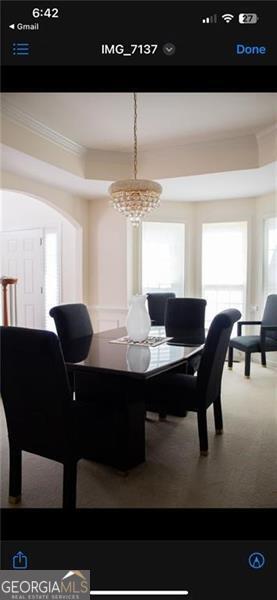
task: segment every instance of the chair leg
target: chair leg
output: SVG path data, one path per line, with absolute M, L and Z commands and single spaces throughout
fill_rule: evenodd
M 200 448 L 200 455 L 205 456 L 209 455 L 208 454 L 208 438 L 207 423 L 207 419 L 206 410 L 202 411 L 202 410 L 197 412 L 198 425 L 198 429 Z
M 246 378 L 250 378 L 250 370 L 251 358 L 251 354 L 249 353 L 245 353 L 245 376 Z
M 221 399 L 220 394 L 219 396 L 213 404 L 214 416 L 216 434 L 219 435 L 223 433 L 223 419 L 222 414 Z
M 64 463 L 63 484 L 63 509 L 68 510 L 74 510 L 76 507 L 76 496 L 77 474 L 77 463 L 76 459 L 72 459 Z
M 229 347 L 228 360 L 228 368 L 231 369 L 232 369 L 233 365 L 233 348 L 231 347 Z
M 16 447 L 10 443 L 10 459 L 9 482 L 9 504 L 18 504 L 21 500 L 22 476 L 22 451 Z
M 266 353 L 267 352 L 263 351 L 261 353 L 261 362 L 262 366 L 266 367 Z

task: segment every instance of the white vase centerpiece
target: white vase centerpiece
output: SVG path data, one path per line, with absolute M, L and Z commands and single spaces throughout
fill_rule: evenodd
M 128 337 L 129 337 L 131 341 L 138 342 L 143 342 L 148 336 L 150 331 L 151 325 L 151 321 L 146 306 L 146 295 L 135 295 L 132 299 L 127 318 L 126 324 Z

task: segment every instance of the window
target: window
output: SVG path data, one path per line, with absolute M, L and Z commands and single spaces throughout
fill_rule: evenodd
M 142 227 L 142 292 L 175 292 L 177 296 L 184 296 L 184 278 L 185 238 L 185 224 L 175 223 L 143 222 Z
M 243 222 L 235 223 L 211 223 L 203 225 L 202 236 L 202 295 L 207 300 L 206 319 L 206 326 L 209 326 L 214 316 L 220 311 L 230 307 L 238 309 L 245 317 L 246 293 L 247 257 L 247 223 Z
M 277 217 L 273 217 L 265 219 L 264 240 L 264 292 L 265 298 L 272 293 L 277 293 Z
M 49 314 L 49 310 L 60 302 L 60 259 L 58 231 L 50 229 L 45 231 L 45 246 L 44 248 L 45 252 L 44 256 L 45 264 L 44 282 L 45 292 L 45 329 L 56 332 L 54 321 Z

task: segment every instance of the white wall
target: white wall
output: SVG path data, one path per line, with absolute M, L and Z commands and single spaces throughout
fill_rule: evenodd
M 79 268 L 77 250 L 77 239 L 76 228 L 58 212 L 46 204 L 31 197 L 16 192 L 2 191 L 0 200 L 1 206 L 1 231 L 9 231 L 40 228 L 55 228 L 59 231 L 61 246 L 61 302 L 73 302 L 80 299 L 82 292 L 79 287 L 79 282 L 77 274 Z

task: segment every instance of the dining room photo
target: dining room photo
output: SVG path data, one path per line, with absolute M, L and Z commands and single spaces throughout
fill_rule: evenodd
M 1 404 L 0 409 L 1 449 L 1 508 L 267 508 L 276 506 L 277 466 L 277 95 L 273 93 L 132 93 L 3 93 L 1 98 L 2 150 L 0 221 Z

